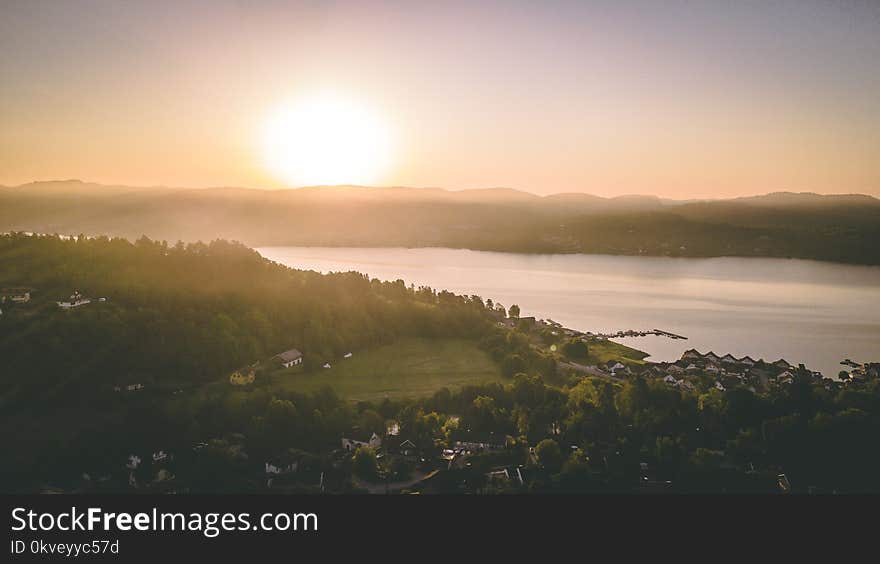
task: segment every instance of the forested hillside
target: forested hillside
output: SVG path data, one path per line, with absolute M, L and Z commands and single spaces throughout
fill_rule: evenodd
M 371 281 L 359 273 L 322 274 L 293 270 L 268 261 L 248 247 L 223 241 L 171 245 L 142 238 L 135 243 L 120 239 L 36 237 L 11 235 L 0 237 L 0 287 L 30 287 L 33 298 L 26 306 L 3 305 L 4 315 L 0 319 L 0 356 L 3 360 L 0 403 L 6 409 L 24 397 L 39 397 L 42 402 L 83 394 L 96 394 L 130 382 L 175 389 L 224 377 L 232 370 L 292 348 L 303 350 L 308 367 L 351 350 L 388 343 L 398 336 L 479 336 L 489 322 L 482 304 L 444 294 L 439 298 L 429 289 L 406 288 L 401 280 L 394 283 Z M 94 302 L 65 312 L 55 302 L 66 299 L 76 290 Z
M 121 236 L 134 240 L 144 234 L 154 239 L 193 241 L 221 238 L 240 241 L 254 247 L 277 245 L 339 246 L 434 246 L 515 252 L 576 253 L 698 257 L 713 256 L 753 256 L 790 257 L 865 264 L 880 264 L 880 251 L 874 243 L 880 236 L 880 199 L 860 195 L 772 194 L 760 197 L 701 202 L 680 202 L 640 196 L 604 198 L 583 194 L 560 194 L 543 197 L 507 189 L 451 191 L 437 189 L 340 187 L 315 187 L 278 191 L 237 188 L 184 189 L 105 186 L 74 181 L 36 183 L 0 189 L 0 231 Z

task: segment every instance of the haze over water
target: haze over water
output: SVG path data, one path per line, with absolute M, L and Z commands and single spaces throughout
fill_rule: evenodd
M 591 332 L 661 329 L 689 337 L 687 341 L 655 337 L 633 338 L 617 340 L 650 353 L 650 360 L 675 360 L 687 348 L 774 360 L 781 357 L 795 364 L 801 362 L 827 376 L 837 375 L 844 357 L 860 362 L 880 361 L 880 268 L 786 259 L 741 258 L 684 259 L 590 255 L 536 255 L 435 248 L 333 248 L 269 247 L 256 249 L 267 258 L 295 268 L 323 272 L 355 270 L 383 280 L 397 280 L 492 299 L 506 306 L 517 303 L 525 316 L 553 319 L 568 327 Z

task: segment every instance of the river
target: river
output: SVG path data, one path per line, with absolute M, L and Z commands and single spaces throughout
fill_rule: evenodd
M 507 306 L 518 303 L 522 315 L 553 319 L 572 329 L 604 333 L 630 329 L 660 329 L 688 337 L 686 341 L 654 336 L 614 339 L 649 353 L 651 360 L 674 360 L 687 348 L 772 360 L 782 358 L 795 364 L 801 363 L 828 376 L 836 375 L 844 357 L 860 362 L 880 361 L 880 268 L 799 260 L 760 258 L 713 258 L 709 259 L 575 255 L 542 255 L 488 252 L 439 248 L 353 248 L 269 247 L 256 249 L 266 258 L 296 268 L 323 272 L 355 270 L 383 280 L 396 280 L 490 298 Z

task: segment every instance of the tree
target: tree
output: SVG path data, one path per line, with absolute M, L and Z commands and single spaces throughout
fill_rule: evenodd
M 511 319 L 519 318 L 520 314 L 520 309 L 518 305 L 514 304 L 509 307 L 508 312 L 508 317 L 513 318 Z
M 557 442 L 551 439 L 544 439 L 537 444 L 535 451 L 539 464 L 545 469 L 552 472 L 556 472 L 560 469 L 562 462 L 562 457 L 561 450 Z
M 376 455 L 372 448 L 361 446 L 356 451 L 353 458 L 355 473 L 364 479 L 371 480 L 376 478 L 378 471 L 378 467 Z
M 589 350 L 587 343 L 580 339 L 571 339 L 562 345 L 562 350 L 566 357 L 576 359 L 587 359 Z
M 509 378 L 515 374 L 522 372 L 526 369 L 526 363 L 520 355 L 516 354 L 504 356 L 501 365 L 502 376 Z

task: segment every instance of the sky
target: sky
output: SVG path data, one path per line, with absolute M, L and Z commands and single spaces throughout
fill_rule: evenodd
M 721 198 L 786 190 L 880 195 L 880 3 L 876 0 L 722 0 L 432 1 L 102 1 L 0 0 L 0 185 L 69 178 L 129 185 L 291 187 L 325 179 L 381 185 L 464 188 L 509 187 L 536 193 L 585 192 L 607 196 L 638 193 L 674 198 Z M 279 118 L 312 107 L 302 100 L 342 100 L 357 112 L 329 110 L 304 131 L 301 122 Z M 357 166 L 374 157 L 381 163 L 368 172 Z M 267 129 L 283 144 L 268 149 Z M 313 129 L 328 122 L 327 136 Z M 349 131 L 351 121 L 369 125 Z

